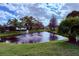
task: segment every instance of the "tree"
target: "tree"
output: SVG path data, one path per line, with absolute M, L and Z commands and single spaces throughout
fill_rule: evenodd
M 11 26 L 17 27 L 18 21 L 15 17 L 14 19 L 9 19 L 7 23 L 10 27 Z
M 20 19 L 22 22 L 23 26 L 27 28 L 29 30 L 42 28 L 43 27 L 42 23 L 35 19 L 34 17 L 30 16 L 26 16 Z
M 35 19 L 33 20 L 32 21 L 32 29 L 36 30 L 41 29 L 45 28 L 44 27 L 42 23 L 42 22 L 39 21 Z
M 76 17 L 69 17 L 62 21 L 59 26 L 58 29 L 58 33 L 61 35 L 65 36 L 69 38 L 69 42 L 72 43 L 76 43 L 76 36 L 79 35 L 79 30 L 78 32 L 79 28 L 79 17 L 78 16 Z M 78 27 L 78 28 L 77 29 L 77 27 Z
M 18 21 L 15 17 L 14 19 L 9 19 L 6 26 L 10 31 L 15 31 L 16 29 L 16 27 L 20 26 Z
M 20 19 L 22 21 L 22 25 L 26 27 L 27 27 L 28 30 L 31 30 L 32 26 L 31 28 L 32 24 L 32 21 L 33 17 L 31 16 L 26 16 Z
M 5 27 L 1 25 L 0 26 L 0 31 L 1 33 L 5 32 Z
M 55 30 L 55 29 L 57 26 L 57 22 L 55 16 L 52 16 L 52 17 L 48 26 L 49 26 L 50 30 Z
M 73 11 L 67 15 L 67 18 L 72 17 L 79 16 L 79 11 Z
M 67 36 L 69 38 L 69 42 L 74 43 L 76 42 L 76 36 L 79 35 L 79 11 L 73 11 L 66 16 L 65 20 L 63 20 L 60 24 L 59 28 L 58 29 L 58 33 L 61 35 Z

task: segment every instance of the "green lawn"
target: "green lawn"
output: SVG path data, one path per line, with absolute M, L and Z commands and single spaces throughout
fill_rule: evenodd
M 9 31 L 11 32 L 0 33 L 0 37 L 4 37 L 13 36 L 26 33 L 26 31 Z M 45 30 L 43 29 L 40 29 L 36 30 L 31 30 L 29 31 L 30 33 L 35 32 L 43 32 Z
M 58 31 L 54 31 L 49 29 L 38 29 L 36 30 L 31 30 L 29 31 L 30 33 L 35 32 L 44 32 L 44 31 L 52 33 L 52 32 L 56 32 Z
M 72 56 L 78 55 L 79 57 L 79 46 L 74 45 L 66 43 L 67 42 L 61 41 L 51 41 L 53 42 L 44 43 L 40 43 L 26 44 L 14 44 L 4 43 L 0 43 L 0 55 L 4 55 L 5 57 L 5 55 L 14 56 L 12 55 L 18 56 L 16 55 L 23 56 L 35 56 L 33 55 L 40 56 L 62 56 L 60 55 L 64 56 L 69 55 L 69 56 L 74 55 Z
M 39 29 L 35 30 L 35 28 L 33 31 L 33 29 L 29 31 L 30 33 L 35 32 L 44 32 L 46 30 L 43 29 Z
M 13 36 L 26 33 L 25 31 L 9 31 L 11 32 L 0 33 L 0 37 L 2 37 Z M 37 29 L 39 30 L 31 30 L 29 31 L 30 33 L 35 32 L 41 32 L 45 31 L 50 32 L 54 32 L 52 31 L 41 29 Z
M 5 37 L 10 36 L 17 35 L 25 33 L 24 31 L 10 31 L 12 32 L 0 33 L 0 37 Z

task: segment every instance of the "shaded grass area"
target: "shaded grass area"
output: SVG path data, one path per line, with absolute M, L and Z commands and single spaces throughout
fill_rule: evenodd
M 24 31 L 9 31 L 11 32 L 0 33 L 0 37 L 5 37 L 18 35 L 23 34 L 26 32 Z
M 43 29 L 36 29 L 38 30 L 34 29 L 33 31 L 33 29 L 29 31 L 30 33 L 37 32 L 42 32 L 46 30 Z
M 78 56 L 79 54 L 79 46 L 74 45 L 67 43 L 63 41 L 51 41 L 53 42 L 44 43 L 40 43 L 26 44 L 12 44 L 0 43 L 0 55 L 4 55 L 4 56 L 8 55 L 11 56 L 15 55 L 24 56 Z
M 31 33 L 36 32 L 45 32 L 43 31 L 52 33 L 54 32 L 56 33 L 58 32 L 53 30 L 47 29 L 39 29 L 35 30 L 36 29 L 28 31 Z

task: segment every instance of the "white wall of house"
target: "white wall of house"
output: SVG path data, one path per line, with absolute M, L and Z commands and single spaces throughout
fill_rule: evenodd
M 16 27 L 16 30 L 27 30 L 27 28 L 20 28 Z

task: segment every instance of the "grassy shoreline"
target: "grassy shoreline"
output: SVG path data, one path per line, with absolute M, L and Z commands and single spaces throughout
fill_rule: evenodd
M 25 34 L 27 32 L 25 31 L 12 31 L 10 32 L 0 33 L 0 37 L 3 37 L 14 36 L 22 34 Z M 40 32 L 46 31 L 47 32 L 53 32 L 53 31 L 41 29 L 37 29 L 39 30 L 30 30 L 29 33 Z
M 26 32 L 24 31 L 12 31 L 12 32 L 0 33 L 0 37 L 3 37 L 14 36 L 18 35 L 23 34 Z
M 7 43 L 9 44 L 4 43 L 0 43 L 0 55 L 1 55 L 8 56 L 6 55 L 13 56 L 18 56 L 16 55 L 21 56 L 79 56 L 79 46 L 74 45 L 67 43 L 63 41 L 54 41 L 45 43 L 40 43 L 26 44 L 11 44 Z

